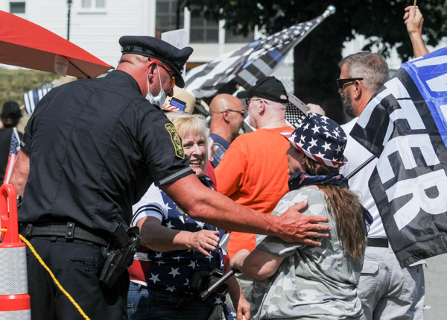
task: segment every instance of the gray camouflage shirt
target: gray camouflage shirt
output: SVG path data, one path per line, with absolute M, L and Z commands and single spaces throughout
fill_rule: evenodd
M 337 234 L 335 222 L 329 212 L 322 192 L 314 188 L 305 187 L 288 193 L 279 201 L 273 212 L 274 215 L 279 215 L 293 205 L 308 199 L 308 207 L 302 214 L 309 215 L 318 215 L 329 217 L 332 229 L 329 238 L 323 239 L 321 247 L 308 246 L 303 244 L 283 242 L 280 238 L 270 236 L 258 235 L 256 248 L 274 255 L 286 257 L 275 274 L 271 277 L 262 281 L 254 281 L 252 296 L 252 308 L 251 313 L 255 319 L 364 319 L 361 307 L 361 303 L 357 295 L 357 287 L 363 260 L 353 260 L 342 247 Z

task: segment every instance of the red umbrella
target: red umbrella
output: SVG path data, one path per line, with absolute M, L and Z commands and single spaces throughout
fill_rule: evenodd
M 94 78 L 112 68 L 111 66 L 84 50 L 72 43 L 44 28 L 29 21 L 0 10 L 0 63 L 51 72 L 55 72 L 62 75 L 66 74 L 80 78 Z

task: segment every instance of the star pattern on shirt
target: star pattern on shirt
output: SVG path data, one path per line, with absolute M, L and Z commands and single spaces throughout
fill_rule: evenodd
M 178 272 L 179 268 L 171 268 L 171 272 L 167 273 L 170 274 L 174 277 L 173 278 L 177 277 L 175 276 L 181 274 Z
M 171 222 L 172 221 L 168 221 L 168 223 L 166 225 L 167 228 L 173 229 L 174 227 Z
M 165 209 L 167 211 L 171 209 L 171 206 L 170 208 L 169 203 L 165 203 L 165 201 L 162 206 L 164 210 Z
M 163 253 L 148 249 L 148 257 L 152 262 L 147 278 L 148 288 L 152 288 L 170 292 L 189 291 L 189 279 L 192 271 L 197 268 L 218 268 L 222 263 L 219 251 L 210 252 L 210 256 L 206 256 L 199 252 L 192 250 L 177 250 Z M 199 222 L 185 214 L 180 212 L 178 207 L 174 203 L 168 196 L 162 193 L 163 203 L 170 208 L 166 216 L 162 216 L 162 225 L 167 226 L 172 226 L 174 230 L 184 230 L 194 232 L 201 230 L 215 230 L 217 229 L 207 223 Z M 210 303 L 213 303 L 214 298 L 210 297 Z M 221 234 L 224 231 L 220 230 Z
M 203 222 L 197 221 L 196 222 L 198 230 L 199 229 L 203 229 L 205 224 Z
M 152 274 L 151 272 L 151 277 L 147 279 L 150 281 L 153 281 L 153 283 L 157 283 L 155 282 L 160 281 L 159 276 L 159 274 Z

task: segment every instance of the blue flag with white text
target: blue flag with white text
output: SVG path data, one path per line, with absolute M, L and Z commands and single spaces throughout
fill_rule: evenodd
M 446 248 L 447 214 L 447 124 L 446 120 L 447 98 L 447 47 L 403 64 L 401 68 L 371 99 L 350 134 L 378 158 L 378 163 L 369 181 L 369 188 L 377 206 L 389 241 L 402 267 L 408 266 L 419 260 L 447 252 Z

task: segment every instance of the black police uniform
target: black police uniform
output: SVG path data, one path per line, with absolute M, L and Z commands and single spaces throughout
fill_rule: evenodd
M 108 241 L 108 234 L 119 224 L 129 225 L 132 214 L 132 205 L 142 197 L 152 182 L 158 185 L 168 184 L 193 173 L 184 154 L 181 141 L 173 126 L 158 107 L 152 105 L 143 98 L 137 83 L 129 74 L 121 71 L 114 71 L 103 78 L 76 81 L 51 90 L 39 103 L 26 128 L 21 149 L 30 155 L 30 171 L 19 216 L 22 234 L 26 234 L 61 283 L 91 319 L 126 319 L 126 298 L 129 279 L 126 272 L 113 290 L 108 290 L 99 285 L 98 279 L 103 261 L 101 250 L 101 241 Z M 82 319 L 80 314 L 55 286 L 47 273 L 33 256 L 27 258 L 29 287 L 33 319 L 54 319 L 56 313 L 58 319 Z M 67 234 L 63 236 L 33 234 L 33 230 L 47 230 L 48 225 L 67 227 Z M 67 223 L 71 223 L 98 237 L 98 241 L 78 238 L 76 230 L 70 229 Z

